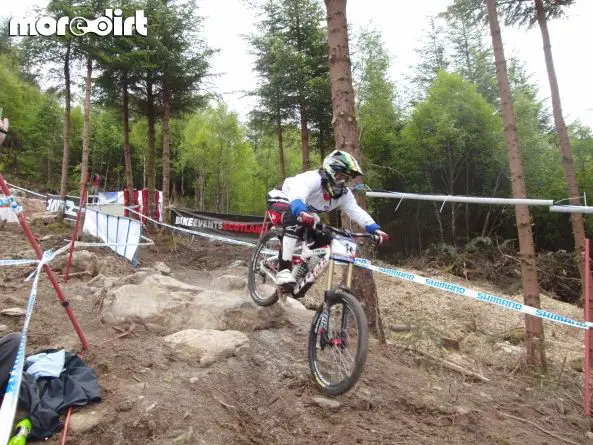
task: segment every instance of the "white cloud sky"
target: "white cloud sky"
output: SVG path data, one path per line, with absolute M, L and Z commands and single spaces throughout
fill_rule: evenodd
M 243 0 L 199 0 L 200 15 L 205 16 L 205 36 L 210 45 L 221 50 L 213 60 L 213 71 L 221 75 L 215 81 L 215 90 L 221 93 L 231 108 L 243 116 L 250 110 L 253 104 L 253 98 L 242 97 L 244 91 L 252 89 L 255 84 L 255 77 L 251 70 L 252 62 L 248 46 L 241 35 L 253 31 L 253 13 L 244 5 Z M 565 118 L 569 122 L 577 118 L 593 129 L 593 90 L 590 86 L 593 66 L 587 47 L 593 40 L 593 28 L 589 22 L 593 14 L 593 2 L 589 0 L 577 0 L 575 5 L 568 10 L 568 18 L 561 21 L 554 21 L 549 24 L 556 70 Z M 453 0 L 418 0 L 411 2 L 400 0 L 348 0 L 347 19 L 354 28 L 371 23 L 382 33 L 383 39 L 393 59 L 392 78 L 401 85 L 404 81 L 404 76 L 418 60 L 415 50 L 419 45 L 428 23 L 428 17 L 444 10 Z M 539 28 L 528 30 L 522 29 L 503 29 L 506 57 L 514 55 L 526 62 L 526 67 L 539 87 L 540 97 L 548 99 L 549 87 L 545 65 Z M 16 2 L 5 2 L 0 10 L 0 16 L 26 16 L 31 5 L 45 5 L 46 0 L 20 0 Z

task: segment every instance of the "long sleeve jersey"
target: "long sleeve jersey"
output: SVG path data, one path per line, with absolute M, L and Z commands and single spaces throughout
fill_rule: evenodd
M 324 213 L 339 208 L 344 211 L 347 215 L 359 225 L 365 228 L 368 232 L 372 233 L 380 227 L 367 212 L 358 205 L 352 192 L 348 189 L 342 196 L 337 199 L 332 199 L 323 188 L 321 176 L 317 170 L 312 170 L 287 178 L 284 182 L 281 190 L 272 190 L 269 194 L 270 198 L 284 201 L 285 198 L 290 205 L 292 213 L 297 216 L 303 211 L 311 213 Z

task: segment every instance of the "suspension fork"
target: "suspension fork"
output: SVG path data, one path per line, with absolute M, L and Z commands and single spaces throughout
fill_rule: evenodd
M 333 277 L 335 265 L 335 260 L 331 259 L 329 261 L 328 274 L 328 278 L 326 288 L 327 292 L 331 291 L 333 287 Z M 353 263 L 349 263 L 348 266 L 346 282 L 346 286 L 348 290 L 351 289 L 353 276 L 353 270 L 354 266 Z
M 333 277 L 335 266 L 335 260 L 329 259 L 328 275 L 323 306 L 324 313 L 327 315 L 328 308 L 328 304 L 332 298 L 335 298 L 333 288 Z M 353 263 L 349 263 L 348 266 L 346 282 L 347 290 L 351 288 L 353 276 Z M 326 321 L 326 317 L 324 317 L 324 321 Z

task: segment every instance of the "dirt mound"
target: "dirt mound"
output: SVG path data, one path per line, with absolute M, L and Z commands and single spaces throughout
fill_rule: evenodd
M 280 444 L 477 444 L 561 443 L 558 437 L 585 444 L 589 424 L 582 415 L 581 374 L 561 358 L 570 351 L 576 357 L 582 354 L 581 333 L 565 326 L 545 324 L 551 364 L 548 377 L 537 379 L 524 372 L 517 355 L 505 367 L 484 358 L 504 336 L 504 331 L 521 325 L 521 316 L 461 297 L 457 297 L 381 275 L 375 275 L 386 328 L 390 334 L 390 344 L 380 345 L 371 340 L 368 362 L 357 388 L 331 402 L 324 398 L 310 378 L 306 351 L 311 312 L 300 310 L 290 324 L 258 329 L 227 329 L 239 332 L 221 359 L 200 368 L 183 352 L 174 354 L 167 329 L 161 331 L 130 319 L 114 326 L 102 322 L 102 308 L 93 297 L 98 287 L 122 288 L 114 282 L 134 273 L 131 264 L 105 247 L 93 251 L 99 259 L 103 276 L 92 282 L 86 277 L 75 277 L 63 286 L 92 346 L 83 359 L 96 370 L 103 391 L 101 404 L 76 409 L 76 426 L 68 432 L 68 443 L 81 445 L 117 443 L 124 444 Z M 215 282 L 223 284 L 222 275 L 243 278 L 250 249 L 217 245 L 208 241 L 152 234 L 158 245 L 141 249 L 139 267 L 147 269 L 161 261 L 170 268 L 170 278 L 211 292 Z M 79 348 L 78 339 L 46 280 L 42 279 L 31 325 L 27 353 L 50 347 Z M 31 285 L 22 281 L 32 268 L 0 268 L 0 307 L 25 306 Z M 5 255 L 30 254 L 20 229 L 3 230 Z M 485 382 L 442 365 L 442 358 L 487 377 Z M 446 352 L 435 340 L 444 337 L 459 340 L 460 352 Z M 563 314 L 572 315 L 566 304 L 549 299 L 543 303 Z M 19 331 L 22 319 L 0 316 L 0 322 Z M 218 291 L 248 298 L 242 288 L 222 290 Z M 402 324 L 416 327 L 402 333 L 392 328 Z M 54 247 L 55 239 L 41 241 L 43 248 Z M 49 445 L 60 443 L 57 434 L 48 441 Z M 312 288 L 311 302 L 322 295 Z M 486 283 L 472 283 L 488 291 Z M 212 295 L 211 302 L 215 304 L 219 295 Z M 195 357 L 209 354 L 199 350 Z M 206 345 L 206 339 L 194 346 Z

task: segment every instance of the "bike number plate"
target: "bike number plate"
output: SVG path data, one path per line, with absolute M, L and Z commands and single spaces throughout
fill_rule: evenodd
M 332 256 L 334 256 L 338 259 L 354 260 L 356 253 L 357 244 L 351 240 L 347 238 L 339 237 L 335 237 L 332 241 L 331 246 L 332 252 Z

